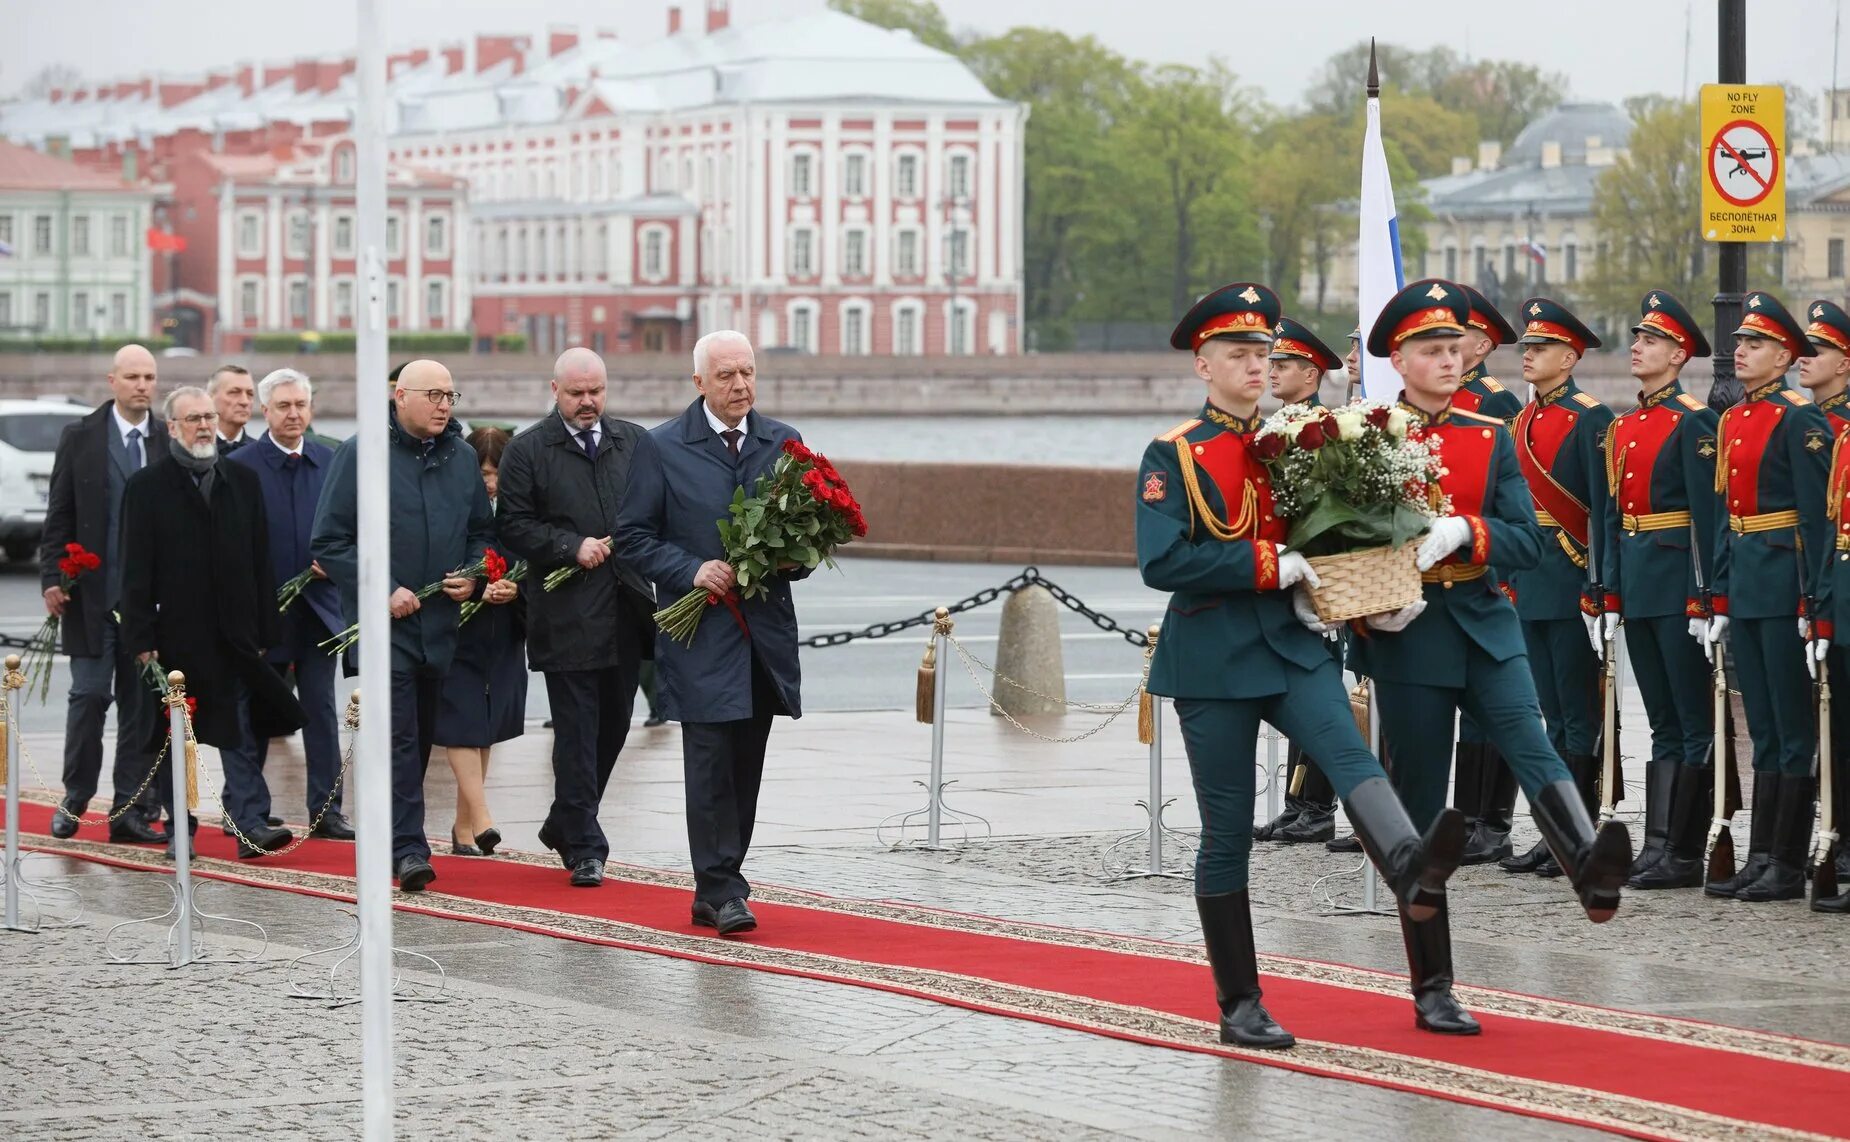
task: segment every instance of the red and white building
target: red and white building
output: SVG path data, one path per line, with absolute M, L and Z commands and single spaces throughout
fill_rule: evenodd
M 542 352 L 582 343 L 603 352 L 686 350 L 702 331 L 740 327 L 762 347 L 828 354 L 1003 354 L 1020 352 L 1023 106 L 996 99 L 958 59 L 834 11 L 735 26 L 727 0 L 710 0 L 694 22 L 669 9 L 667 36 L 641 45 L 554 28 L 543 36 L 476 36 L 471 42 L 393 54 L 389 66 L 393 201 L 405 247 L 394 263 L 404 328 L 470 327 L 478 340 L 518 331 Z M 172 181 L 177 231 L 209 241 L 218 270 L 207 287 L 182 264 L 180 293 L 211 290 L 224 330 L 342 327 L 342 282 L 353 272 L 337 241 L 346 192 L 337 166 L 354 99 L 351 59 L 232 68 L 189 84 L 112 85 L 0 110 L 0 134 L 119 162 L 115 155 L 188 136 L 209 143 L 159 171 Z M 425 246 L 434 217 L 448 217 L 450 247 Z M 268 135 L 293 128 L 286 155 Z

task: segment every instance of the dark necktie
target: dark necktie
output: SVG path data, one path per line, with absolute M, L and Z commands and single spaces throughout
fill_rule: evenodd
M 724 429 L 720 434 L 726 442 L 732 457 L 736 460 L 739 455 L 739 442 L 743 434 L 742 430 L 736 429 Z
M 142 433 L 139 428 L 131 428 L 127 436 L 127 447 L 131 471 L 138 471 L 145 465 L 145 453 L 141 443 Z
M 591 429 L 582 429 L 577 434 L 582 449 L 588 458 L 595 462 L 598 450 L 596 437 Z
M 289 453 L 285 454 L 284 467 L 286 471 L 293 471 L 299 467 L 301 460 L 300 455 L 296 453 Z

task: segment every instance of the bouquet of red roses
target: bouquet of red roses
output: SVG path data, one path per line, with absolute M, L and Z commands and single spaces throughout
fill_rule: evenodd
M 23 657 L 23 668 L 29 680 L 26 690 L 28 697 L 35 688 L 42 701 L 48 696 L 52 664 L 56 654 L 61 621 L 58 615 L 48 615 L 30 641 Z M 59 559 L 60 587 L 68 597 L 81 576 L 100 570 L 101 558 L 78 543 L 65 544 L 65 554 Z
M 482 559 L 473 564 L 452 571 L 442 579 L 426 585 L 415 592 L 415 596 L 420 602 L 428 599 L 442 590 L 444 579 L 488 577 L 489 582 L 494 582 L 506 574 L 507 564 L 504 558 L 492 548 L 487 548 Z M 357 644 L 361 625 L 356 623 L 318 645 L 336 656 L 343 654 Z
M 700 623 L 710 607 L 724 603 L 743 626 L 737 607 L 739 600 L 765 596 L 773 575 L 799 567 L 811 570 L 822 563 L 834 568 L 833 554 L 836 549 L 868 533 L 863 513 L 844 479 L 827 458 L 790 439 L 769 475 L 759 478 L 751 495 L 742 487 L 735 492 L 727 518 L 717 522 L 727 561 L 735 571 L 736 587 L 721 597 L 698 587 L 653 616 L 662 629 L 676 640 L 691 646 Z

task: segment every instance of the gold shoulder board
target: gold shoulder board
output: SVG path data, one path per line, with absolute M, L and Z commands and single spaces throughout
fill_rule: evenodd
M 1451 414 L 1453 418 L 1479 423 L 1504 426 L 1505 422 L 1500 418 L 1483 414 L 1475 411 L 1454 408 Z
M 1506 391 L 1505 389 L 1495 377 L 1486 377 L 1482 378 L 1482 382 L 1487 391 L 1494 393 L 1500 393 Z
M 1806 395 L 1791 390 L 1782 390 L 1781 395 L 1785 397 L 1791 404 L 1799 406 L 1808 405 L 1812 403 Z
M 1197 418 L 1189 420 L 1161 435 L 1157 439 L 1163 442 L 1172 442 L 1183 436 L 1203 422 Z
M 1704 403 L 1698 400 L 1688 393 L 1682 393 L 1678 395 L 1677 400 L 1683 407 L 1691 411 L 1701 411 L 1707 407 Z
M 1583 407 L 1590 408 L 1597 407 L 1601 404 L 1597 399 L 1590 394 L 1582 392 L 1576 392 L 1573 399 Z

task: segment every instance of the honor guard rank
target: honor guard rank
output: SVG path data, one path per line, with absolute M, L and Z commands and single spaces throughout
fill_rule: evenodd
M 1479 362 L 1466 371 L 1453 398 L 1453 408 L 1479 412 L 1509 422 L 1521 411 L 1522 401 L 1488 373 L 1485 362 Z M 1517 333 L 1484 294 L 1469 285 L 1461 285 L 1470 306 L 1468 325 L 1489 337 L 1493 343 L 1493 348 L 1514 343 Z
M 1836 360 L 1850 353 L 1850 316 L 1843 308 L 1828 300 L 1820 299 L 1813 301 L 1808 311 L 1807 338 L 1818 356 L 1833 356 Z M 1818 406 L 1830 418 L 1834 434 L 1841 438 L 1850 426 L 1850 392 L 1840 392 L 1818 402 Z

